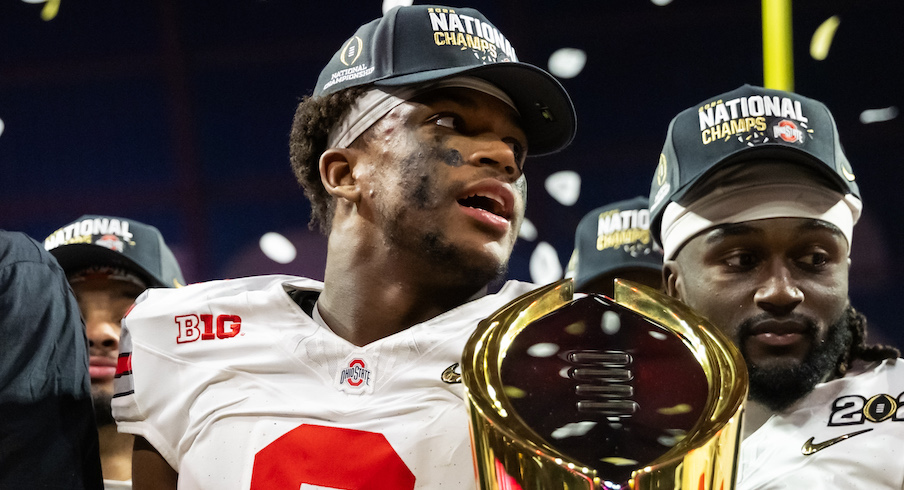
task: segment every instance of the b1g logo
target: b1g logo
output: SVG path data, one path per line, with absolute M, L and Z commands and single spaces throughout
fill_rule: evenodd
M 828 425 L 833 426 L 856 425 L 868 421 L 876 423 L 888 420 L 895 421 L 904 421 L 904 393 L 900 393 L 896 398 L 887 394 L 878 394 L 868 399 L 858 395 L 851 395 L 838 398 L 833 404 L 832 411 Z
M 215 321 L 212 314 L 188 315 L 181 315 L 174 318 L 175 322 L 178 327 L 177 343 L 186 343 L 201 340 L 224 339 L 234 337 L 239 334 L 241 327 L 241 318 L 237 315 L 221 314 L 216 316 Z

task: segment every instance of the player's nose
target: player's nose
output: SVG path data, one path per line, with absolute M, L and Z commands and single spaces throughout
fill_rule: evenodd
M 118 350 L 120 326 L 119 323 L 112 320 L 93 317 L 90 317 L 85 320 L 86 332 L 90 349 L 95 350 Z
M 804 301 L 804 294 L 793 275 L 790 267 L 781 260 L 776 260 L 768 264 L 763 280 L 755 293 L 754 299 L 757 305 L 763 310 L 776 315 L 788 314 Z
M 496 168 L 505 176 L 508 181 L 513 182 L 522 176 L 522 171 L 519 152 L 516 145 L 505 140 L 494 133 L 485 133 L 476 139 L 475 146 L 470 161 L 482 166 L 490 166 Z

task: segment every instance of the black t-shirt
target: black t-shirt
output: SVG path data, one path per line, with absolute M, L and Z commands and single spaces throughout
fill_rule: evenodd
M 99 455 L 97 431 L 90 391 L 87 337 L 76 300 L 72 294 L 63 271 L 54 258 L 36 241 L 21 233 L 0 230 L 0 489 L 103 489 Z

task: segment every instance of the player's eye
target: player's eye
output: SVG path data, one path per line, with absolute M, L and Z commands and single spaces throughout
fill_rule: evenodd
M 737 251 L 725 257 L 724 262 L 729 268 L 741 271 L 748 270 L 756 266 L 758 262 L 757 256 L 753 253 L 741 251 Z
M 460 117 L 453 115 L 447 114 L 439 115 L 434 118 L 434 121 L 437 126 L 439 126 L 454 130 L 461 130 L 462 126 L 462 122 Z
M 826 253 L 820 252 L 813 252 L 805 255 L 800 258 L 799 261 L 804 264 L 808 266 L 817 268 L 822 267 L 828 264 L 830 260 L 830 256 Z
M 519 167 L 519 169 L 523 169 L 523 166 L 526 153 L 524 147 L 520 142 L 516 140 L 508 137 L 505 141 L 507 145 L 511 148 L 515 159 Z

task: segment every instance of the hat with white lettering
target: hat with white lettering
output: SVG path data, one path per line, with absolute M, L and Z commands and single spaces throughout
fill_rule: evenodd
M 110 216 L 84 215 L 50 234 L 44 241 L 44 246 L 58 261 L 68 276 L 87 268 L 102 267 L 110 267 L 121 268 L 138 275 L 151 287 L 180 287 L 185 284 L 179 264 L 157 228 L 131 219 Z
M 663 255 L 651 238 L 649 229 L 650 217 L 647 207 L 648 199 L 644 195 L 631 199 L 612 203 L 595 209 L 583 217 L 576 228 L 575 247 L 568 265 L 565 276 L 574 278 L 576 290 L 583 292 L 599 292 L 612 294 L 612 279 L 617 277 L 641 282 L 657 288 L 663 262 Z
M 842 149 L 834 119 L 827 107 L 820 102 L 794 93 L 744 84 L 737 89 L 708 99 L 680 113 L 671 121 L 650 191 L 651 230 L 657 243 L 662 244 L 662 221 L 665 208 L 672 202 L 685 206 L 701 197 L 695 187 L 718 170 L 735 163 L 779 162 L 800 165 L 815 171 L 830 189 L 859 203 L 860 192 L 851 167 Z
M 576 129 L 575 109 L 569 96 L 555 77 L 538 67 L 519 61 L 508 39 L 478 11 L 474 9 L 424 5 L 394 7 L 381 17 L 362 26 L 342 46 L 322 71 L 313 92 L 314 96 L 328 95 L 350 87 L 372 84 L 378 87 L 396 87 L 424 83 L 465 74 L 485 80 L 497 86 L 510 97 L 520 115 L 522 124 L 528 138 L 529 154 L 533 156 L 551 153 L 561 150 L 573 140 Z

